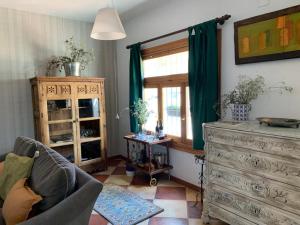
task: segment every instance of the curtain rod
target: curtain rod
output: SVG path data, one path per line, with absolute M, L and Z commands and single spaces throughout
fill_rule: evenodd
M 170 36 L 187 31 L 190 28 L 189 27 L 179 30 L 163 35 L 153 38 L 140 42 L 140 44 L 144 44 L 147 43 L 164 38 Z M 223 25 L 227 19 L 228 20 L 230 17 L 231 19 L 231 15 L 225 14 L 227 15 L 221 16 L 223 17 L 218 17 L 216 18 L 216 22 L 220 24 L 221 25 Z M 134 44 L 126 46 L 127 49 L 130 49 L 133 45 Z

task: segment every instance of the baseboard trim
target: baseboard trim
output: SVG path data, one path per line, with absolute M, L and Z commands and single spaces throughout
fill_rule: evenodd
M 171 176 L 171 180 L 183 185 L 190 188 L 194 190 L 200 191 L 200 187 L 196 185 L 193 184 L 181 179 L 171 175 L 170 178 Z
M 122 160 L 127 160 L 127 158 L 122 155 L 113 155 L 115 156 L 110 156 L 109 155 L 108 160 L 119 160 L 124 159 Z

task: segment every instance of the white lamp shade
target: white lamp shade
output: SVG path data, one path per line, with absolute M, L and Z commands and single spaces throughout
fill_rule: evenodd
M 102 40 L 115 40 L 122 39 L 126 37 L 126 34 L 124 29 L 117 11 L 113 8 L 105 8 L 99 10 L 96 17 L 90 37 L 95 39 Z

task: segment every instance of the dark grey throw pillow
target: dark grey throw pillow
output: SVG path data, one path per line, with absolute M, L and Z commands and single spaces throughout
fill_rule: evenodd
M 32 172 L 30 179 L 30 186 L 35 192 L 43 197 L 43 200 L 36 205 L 36 206 L 40 211 L 44 211 L 52 207 L 64 199 L 74 191 L 76 178 L 75 173 L 75 168 L 73 164 L 68 161 L 62 156 L 55 151 L 39 143 L 37 149 L 39 152 L 39 157 L 35 159 L 35 161 L 33 165 Z
M 37 147 L 37 143 L 35 140 L 25 137 L 18 137 L 15 142 L 14 147 L 13 153 L 20 156 L 26 156 L 32 158 L 34 155 L 36 151 Z

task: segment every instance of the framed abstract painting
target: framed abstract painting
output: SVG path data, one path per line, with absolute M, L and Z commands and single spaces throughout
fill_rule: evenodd
M 285 59 L 300 57 L 300 5 L 296 6 L 258 16 L 243 20 L 234 23 L 235 54 L 235 64 L 241 64 Z

